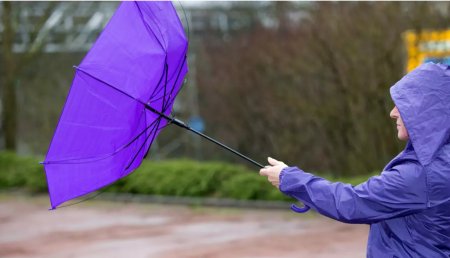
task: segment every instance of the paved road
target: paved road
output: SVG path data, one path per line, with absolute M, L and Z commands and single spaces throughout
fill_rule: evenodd
M 325 257 L 342 258 L 365 257 L 368 227 L 364 225 L 348 225 L 333 221 L 314 214 L 306 215 L 297 215 L 288 211 L 249 210 L 206 208 L 98 201 L 91 201 L 54 211 L 47 211 L 48 201 L 43 197 L 29 197 L 4 194 L 0 196 L 0 257 L 128 257 L 212 257 L 216 258 L 243 257 Z

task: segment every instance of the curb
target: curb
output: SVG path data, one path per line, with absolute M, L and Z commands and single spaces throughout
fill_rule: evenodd
M 162 196 L 152 195 L 133 194 L 123 193 L 111 193 L 105 192 L 95 198 L 99 200 L 117 201 L 126 202 L 149 203 L 176 205 L 199 206 L 224 207 L 239 208 L 266 209 L 284 209 L 289 210 L 291 203 L 287 202 L 279 201 L 246 200 L 244 200 L 217 198 L 209 198 L 187 197 Z

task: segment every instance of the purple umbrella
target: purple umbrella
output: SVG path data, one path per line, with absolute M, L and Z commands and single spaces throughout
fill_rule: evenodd
M 183 27 L 171 2 L 122 2 L 118 9 L 92 48 L 75 71 L 75 76 L 57 127 L 44 162 L 52 210 L 68 200 L 93 192 L 129 174 L 140 165 L 155 138 L 164 127 L 171 123 L 191 131 L 215 143 L 262 168 L 262 165 L 215 140 L 191 128 L 181 121 L 170 116 L 172 107 L 188 69 L 186 60 L 188 44 Z

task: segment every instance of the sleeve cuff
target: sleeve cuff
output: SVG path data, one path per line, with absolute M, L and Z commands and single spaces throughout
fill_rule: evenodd
M 284 167 L 286 168 L 283 168 L 279 175 L 279 181 L 281 185 L 281 183 L 285 173 L 285 170 L 289 167 Z
M 287 190 L 291 188 L 291 185 L 295 182 L 300 181 L 301 178 L 304 173 L 302 170 L 297 167 L 285 167 L 281 172 L 279 176 L 280 183 L 280 187 L 279 188 L 284 194 L 288 194 Z

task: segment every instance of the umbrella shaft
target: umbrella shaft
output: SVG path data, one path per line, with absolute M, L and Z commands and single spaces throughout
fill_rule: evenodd
M 158 114 L 169 122 L 183 128 L 188 130 L 218 145 L 223 148 L 244 159 L 250 162 L 260 168 L 264 168 L 264 166 L 250 158 L 235 150 L 216 140 L 192 128 L 182 121 L 172 117 L 170 117 L 156 110 L 152 107 L 150 105 L 146 105 L 146 108 L 154 113 Z
M 264 168 L 264 166 L 250 158 L 235 150 L 212 138 L 208 136 L 189 127 L 185 128 L 187 129 L 216 144 L 227 150 L 244 159 L 252 163 L 258 167 L 260 168 Z

